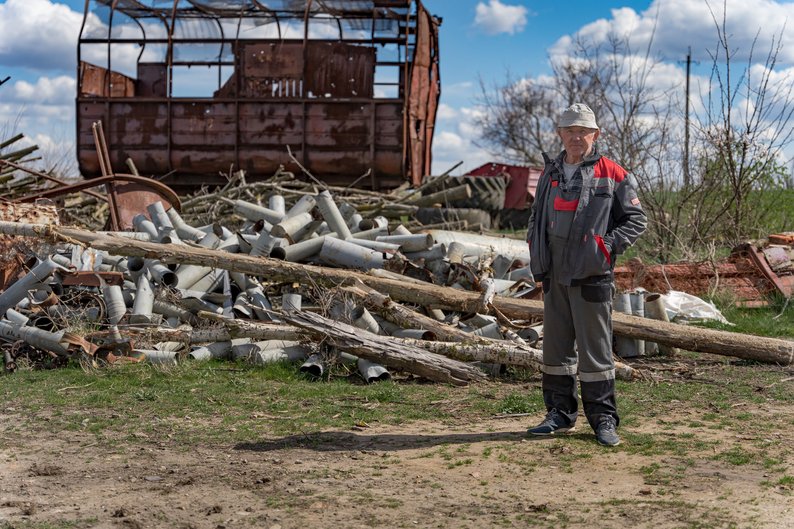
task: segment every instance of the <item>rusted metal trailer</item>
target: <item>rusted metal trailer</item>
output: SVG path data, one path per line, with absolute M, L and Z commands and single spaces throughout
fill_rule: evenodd
M 282 165 L 298 174 L 299 169 L 287 152 L 288 145 L 298 162 L 325 182 L 378 189 L 394 187 L 407 180 L 417 185 L 430 172 L 432 136 L 439 96 L 438 33 L 440 22 L 415 0 L 87 0 L 78 45 L 77 120 L 77 156 L 82 174 L 89 179 L 101 175 L 91 128 L 94 121 L 103 121 L 113 172 L 125 171 L 125 160 L 131 157 L 141 174 L 166 175 L 164 182 L 178 189 L 217 184 L 231 168 L 246 170 L 250 178 L 270 176 Z

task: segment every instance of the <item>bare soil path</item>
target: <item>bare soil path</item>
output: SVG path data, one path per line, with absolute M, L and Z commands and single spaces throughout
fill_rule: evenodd
M 0 528 L 221 528 L 390 527 L 461 528 L 504 527 L 639 528 L 794 528 L 794 498 L 789 485 L 774 482 L 781 473 L 769 474 L 762 464 L 737 464 L 714 455 L 750 444 L 791 447 L 794 440 L 794 406 L 777 406 L 753 411 L 780 425 L 764 439 L 735 429 L 686 427 L 688 411 L 644 419 L 629 431 L 636 438 L 646 434 L 692 441 L 691 451 L 650 450 L 625 442 L 615 450 L 597 446 L 588 427 L 581 423 L 577 432 L 560 438 L 529 439 L 524 431 L 537 417 L 489 419 L 469 424 L 440 424 L 376 425 L 352 431 L 321 431 L 292 436 L 262 437 L 238 444 L 188 447 L 168 439 L 142 439 L 140 445 L 98 444 L 93 434 L 77 431 L 46 432 L 20 429 L 14 412 L 4 414 L 0 428 Z M 784 474 L 792 474 L 792 461 L 782 461 Z

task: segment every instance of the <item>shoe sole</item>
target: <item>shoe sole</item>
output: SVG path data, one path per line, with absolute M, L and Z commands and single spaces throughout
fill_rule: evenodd
M 620 440 L 613 444 L 606 443 L 599 440 L 597 440 L 598 444 L 602 446 L 609 447 L 613 447 L 617 446 L 621 444 L 621 442 Z
M 527 430 L 529 435 L 540 436 L 551 436 L 563 434 L 571 433 L 575 431 L 575 427 L 568 428 L 561 428 L 549 433 L 538 433 Z

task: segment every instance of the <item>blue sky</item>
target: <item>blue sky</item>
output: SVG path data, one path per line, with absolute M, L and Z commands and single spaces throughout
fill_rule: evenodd
M 568 40 L 578 34 L 597 41 L 611 31 L 632 36 L 635 45 L 642 46 L 653 32 L 654 55 L 667 63 L 664 82 L 677 83 L 683 79 L 683 60 L 689 47 L 707 75 L 708 50 L 715 45 L 716 37 L 708 6 L 721 13 L 723 0 L 542 1 L 538 0 L 423 0 L 430 11 L 443 18 L 440 40 L 442 103 L 434 145 L 434 172 L 440 172 L 459 160 L 470 169 L 495 157 L 479 147 L 473 117 L 478 113 L 479 77 L 490 84 L 504 82 L 508 70 L 515 78 L 540 76 L 549 73 L 548 54 L 564 55 L 570 51 Z M 84 2 L 80 0 L 0 0 L 0 80 L 12 76 L 0 89 L 0 139 L 18 131 L 26 134 L 45 150 L 46 157 L 73 156 L 75 49 Z M 794 25 L 794 3 L 790 1 L 756 0 L 727 0 L 728 26 L 739 59 L 744 58 L 758 32 L 760 51 L 767 51 L 771 37 L 779 32 L 785 20 Z M 777 66 L 782 76 L 794 66 L 794 32 L 788 31 L 783 38 L 784 50 Z

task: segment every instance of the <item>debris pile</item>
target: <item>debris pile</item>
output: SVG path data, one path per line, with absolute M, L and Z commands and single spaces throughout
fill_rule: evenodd
M 352 200 L 338 203 L 327 189 L 315 194 L 299 190 L 289 175 L 280 182 L 278 177 L 258 184 L 269 193 L 266 205 L 232 197 L 231 186 L 203 200 L 188 201 L 185 210 L 194 221 L 201 209 L 215 217 L 217 204 L 229 207 L 240 225 L 230 228 L 215 222 L 204 226 L 188 223 L 176 209 L 155 201 L 133 218 L 134 232 L 90 232 L 68 228 L 58 229 L 60 244 L 45 247 L 50 253 L 23 249 L 30 259 L 23 274 L 15 268 L 0 299 L 0 334 L 4 340 L 5 370 L 14 370 L 22 356 L 37 362 L 76 357 L 92 363 L 138 362 L 173 363 L 188 359 L 226 358 L 261 363 L 287 359 L 304 361 L 303 370 L 320 376 L 330 360 L 354 363 L 366 381 L 388 379 L 390 367 L 432 379 L 460 384 L 483 378 L 483 370 L 468 363 L 471 359 L 493 364 L 498 358 L 529 367 L 538 363 L 539 352 L 532 348 L 540 336 L 532 315 L 517 319 L 485 315 L 495 294 L 529 298 L 538 292 L 529 280 L 527 247 L 523 241 L 445 230 L 412 231 L 382 214 L 395 211 L 393 203 L 371 195 L 357 201 L 369 215 L 365 219 Z M 392 281 L 440 286 L 481 293 L 480 311 L 446 311 L 436 308 L 399 305 L 362 284 L 345 284 L 330 289 L 299 277 L 277 277 L 255 266 L 263 257 L 280 262 L 321 265 L 318 269 L 361 270 Z M 7 217 L 5 233 L 26 234 L 40 241 L 53 235 L 55 229 L 22 217 Z M 169 256 L 173 248 L 211 252 L 218 266 L 184 262 Z M 226 256 L 250 257 L 248 269 L 221 262 Z M 79 231 L 97 237 L 94 243 L 69 236 Z M 273 190 L 291 189 L 289 206 L 284 196 Z M 103 249 L 115 241 L 123 252 Z M 147 245 L 136 255 L 128 255 L 136 245 Z M 251 184 L 234 187 L 251 193 Z M 421 194 L 402 203 L 419 202 Z
M 282 360 L 302 361 L 302 370 L 321 377 L 332 363 L 349 363 L 369 382 L 390 378 L 390 369 L 445 383 L 466 384 L 509 365 L 538 368 L 542 356 L 536 345 L 542 339 L 540 290 L 530 278 L 525 241 L 449 230 L 407 228 L 401 207 L 423 203 L 422 189 L 385 196 L 356 192 L 337 199 L 328 187 L 320 191 L 295 184 L 293 176 L 281 173 L 255 190 L 243 178 L 205 199 L 189 198 L 181 214 L 174 205 L 155 200 L 130 219 L 133 231 L 91 231 L 16 217 L 0 222 L 0 233 L 39 242 L 38 248 L 25 248 L 25 264 L 12 271 L 0 296 L 0 329 L 6 371 L 12 371 L 24 362 L 57 365 L 73 357 L 92 365 L 147 361 L 167 365 L 189 360 L 231 359 L 259 364 Z M 794 347 L 790 342 L 673 324 L 616 312 L 613 319 L 616 336 L 681 348 L 782 364 L 793 363 Z M 618 377 L 630 379 L 641 376 L 636 370 L 619 362 Z M 200 222 L 222 218 L 224 222 Z
M 738 306 L 751 307 L 766 306 L 771 295 L 778 295 L 789 299 L 794 292 L 794 235 L 784 234 L 770 234 L 767 240 L 757 244 L 745 243 L 735 247 L 727 258 L 719 261 L 687 262 L 659 265 L 646 265 L 638 258 L 630 259 L 625 265 L 614 268 L 618 290 L 631 290 L 639 287 L 651 292 L 683 291 L 696 296 L 712 297 L 718 290 L 731 296 Z

